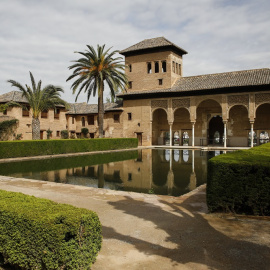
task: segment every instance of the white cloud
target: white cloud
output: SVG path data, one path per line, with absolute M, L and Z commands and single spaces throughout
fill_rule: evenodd
M 230 0 L 167 0 L 136 0 L 132 1 L 122 0 L 76 0 L 46 0 L 7 0 L 0 2 L 0 94 L 13 90 L 6 81 L 11 78 L 24 84 L 30 81 L 28 72 L 31 70 L 37 80 L 42 79 L 43 85 L 51 83 L 64 87 L 65 91 L 64 98 L 70 102 L 74 102 L 75 98 L 70 89 L 71 82 L 66 83 L 66 78 L 72 73 L 67 68 L 78 56 L 73 51 L 84 51 L 87 44 L 93 45 L 102 44 L 121 50 L 147 38 L 164 36 L 190 53 L 184 56 L 184 76 L 266 67 L 270 67 L 270 34 L 269 30 L 270 24 L 269 10 L 270 4 L 269 0 Z M 86 97 L 82 95 L 79 99 L 80 102 L 86 101 Z M 96 98 L 90 100 L 90 104 L 97 102 Z

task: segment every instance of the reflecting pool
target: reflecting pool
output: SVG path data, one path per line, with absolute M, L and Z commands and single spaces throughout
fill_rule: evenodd
M 219 151 L 206 152 L 195 150 L 146 149 L 145 149 L 139 150 L 98 154 L 92 155 L 68 157 L 69 158 L 53 158 L 42 160 L 16 162 L 0 164 L 0 175 L 5 175 L 40 180 L 108 189 L 167 195 L 178 196 L 186 193 L 194 189 L 198 186 L 206 182 L 207 172 L 207 163 L 210 158 L 223 152 Z

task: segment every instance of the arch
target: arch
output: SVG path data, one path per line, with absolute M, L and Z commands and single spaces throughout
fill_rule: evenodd
M 179 140 L 177 141 L 173 140 L 174 145 L 182 145 L 183 143 L 182 137 L 183 133 L 188 131 L 191 134 L 192 125 L 190 121 L 190 114 L 188 109 L 184 107 L 180 107 L 182 108 L 176 108 L 173 113 L 174 120 L 172 128 L 174 135 L 177 131 Z
M 168 116 L 167 111 L 163 108 L 155 108 L 152 113 L 152 145 L 165 145 L 166 143 L 166 139 L 168 137 L 169 131 L 170 130 L 167 118 Z
M 267 139 L 265 138 L 266 140 L 259 138 L 261 137 L 266 137 L 264 136 L 260 136 L 262 132 L 262 134 L 269 135 L 270 133 L 270 103 L 266 102 L 261 104 L 256 108 L 255 116 L 256 116 L 254 124 L 254 130 L 256 133 L 258 139 L 257 143 L 261 144 L 267 141 Z
M 220 115 L 216 115 L 211 118 L 208 125 L 208 144 L 221 144 L 223 143 L 224 127 L 223 123 L 222 118 Z
M 218 130 L 223 134 L 220 129 L 220 121 L 222 124 L 222 108 L 220 104 L 217 100 L 207 98 L 202 100 L 196 108 L 196 113 L 195 136 L 195 144 L 206 145 L 211 144 L 213 143 L 213 139 L 214 133 L 216 130 L 211 130 L 215 128 L 215 122 L 212 126 L 212 128 L 210 131 L 210 122 L 213 117 L 219 117 L 219 121 L 216 123 L 218 126 Z
M 228 115 L 230 115 L 230 113 L 231 109 L 232 109 L 237 106 L 241 106 L 246 109 L 246 110 L 248 114 L 248 107 L 246 105 L 240 104 L 235 104 L 229 107 L 228 108 Z
M 235 105 L 230 108 L 229 113 L 229 117 L 227 126 L 228 132 L 228 139 L 230 146 L 247 146 L 248 144 L 248 132 L 250 131 L 251 127 L 249 120 L 248 110 L 247 110 L 246 106 L 242 105 Z
M 190 115 L 190 109 L 186 107 L 182 106 L 180 106 L 178 107 L 174 109 L 173 108 L 173 113 L 174 115 L 176 111 L 180 109 L 185 109 Z
M 153 116 L 155 112 L 155 111 L 159 110 L 163 110 L 166 114 L 167 115 L 168 115 L 168 111 L 165 109 L 161 107 L 156 107 L 158 108 L 153 108 L 152 111 L 152 118 L 153 120 Z
M 206 97 L 205 98 L 203 97 L 199 98 L 198 98 L 195 103 L 196 107 L 196 109 L 204 102 L 210 101 L 214 101 L 214 102 L 218 103 L 218 104 L 221 108 L 221 97 L 219 98 L 214 98 L 210 97 L 212 98 Z
M 255 118 L 257 118 L 257 112 L 259 108 L 259 112 L 261 110 L 267 110 L 267 114 L 269 111 L 268 110 L 270 109 L 268 109 L 270 106 L 270 102 L 264 102 L 260 104 L 261 105 L 256 106 L 255 113 Z

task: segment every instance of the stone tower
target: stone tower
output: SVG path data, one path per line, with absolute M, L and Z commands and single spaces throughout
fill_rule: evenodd
M 129 87 L 128 91 L 139 91 L 163 89 L 171 88 L 174 84 L 182 75 L 182 56 L 187 53 L 186 51 L 169 41 L 163 37 L 157 37 L 159 38 L 147 39 L 142 41 L 124 50 L 120 51 L 120 54 L 125 55 L 126 73 L 129 79 Z

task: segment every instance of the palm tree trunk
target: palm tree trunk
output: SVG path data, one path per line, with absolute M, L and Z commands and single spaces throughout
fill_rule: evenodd
M 40 123 L 39 118 L 34 118 L 33 116 L 32 121 L 32 139 L 35 140 L 39 140 L 40 138 Z
M 99 132 L 99 138 L 103 138 L 103 127 L 104 113 L 103 96 L 104 86 L 103 81 L 100 85 L 98 100 L 98 116 Z

